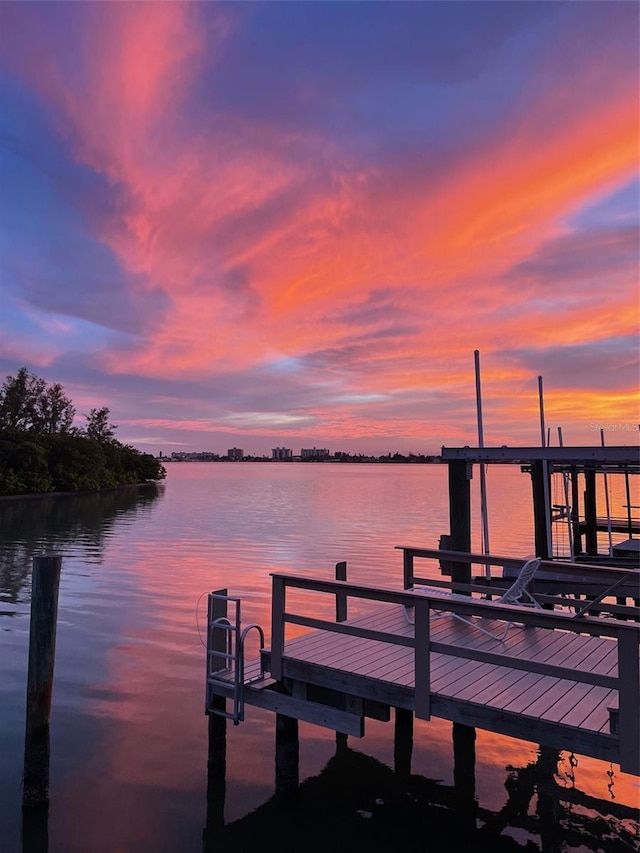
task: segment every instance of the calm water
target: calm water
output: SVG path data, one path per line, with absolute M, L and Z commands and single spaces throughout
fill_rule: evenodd
M 117 853 L 202 851 L 207 812 L 207 722 L 203 712 L 205 659 L 203 637 L 207 591 L 222 587 L 242 597 L 244 618 L 269 630 L 270 571 L 283 570 L 332 577 L 335 563 L 346 559 L 350 580 L 400 587 L 402 567 L 397 545 L 437 547 L 440 534 L 448 532 L 447 466 L 173 463 L 163 485 L 100 495 L 0 501 L 0 851 L 22 851 L 21 785 L 32 555 L 50 550 L 63 555 L 51 737 L 50 808 L 46 835 L 28 849 L 57 853 Z M 475 792 L 483 821 L 493 816 L 504 825 L 501 838 L 547 850 L 636 850 L 630 811 L 638 806 L 638 782 L 608 764 L 561 752 L 556 781 L 581 802 L 560 804 L 555 815 L 556 835 L 546 833 L 532 789 L 518 818 L 509 795 L 518 780 L 525 781 L 538 757 L 538 745 L 477 731 Z M 398 792 L 393 772 L 393 723 L 368 722 L 364 739 L 348 739 L 352 752 L 336 772 L 334 733 L 300 723 L 300 774 L 312 793 L 316 779 L 351 781 L 343 799 L 366 831 L 378 827 L 361 849 L 405 849 L 385 836 L 379 814 Z M 254 840 L 234 847 L 222 838 L 211 850 L 251 849 L 266 842 L 265 825 L 257 822 L 274 794 L 274 721 L 272 715 L 249 707 L 244 724 L 228 727 L 225 820 L 227 829 L 256 821 Z M 517 467 L 495 466 L 487 472 L 491 551 L 523 557 L 534 551 L 529 479 Z M 445 804 L 454 784 L 450 723 L 437 720 L 415 723 L 411 798 Z M 437 820 L 444 810 L 424 808 L 422 831 L 441 839 L 433 849 L 448 849 Z M 474 549 L 480 550 L 478 479 L 473 480 Z M 614 516 L 626 501 L 620 485 L 611 483 L 609 496 Z M 307 841 L 292 849 L 307 850 L 314 831 L 311 824 Z M 327 807 L 326 794 L 318 795 L 318 808 Z

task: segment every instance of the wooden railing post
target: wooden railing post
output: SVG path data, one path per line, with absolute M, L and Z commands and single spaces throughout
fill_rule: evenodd
M 297 794 L 299 782 L 299 725 L 297 719 L 281 714 L 276 714 L 275 780 L 276 795 L 281 798 L 285 797 L 291 799 Z
M 430 626 L 429 601 L 416 596 L 414 617 L 415 621 L 414 635 L 415 639 L 414 657 L 415 675 L 415 715 L 417 719 L 430 720 Z
M 397 775 L 402 777 L 408 779 L 411 774 L 411 764 L 413 745 L 413 712 L 409 709 L 396 707 L 394 715 L 394 770 Z
M 338 592 L 336 595 L 336 622 L 342 622 L 347 620 L 347 596 L 345 592 Z M 335 578 L 339 581 L 347 581 L 347 565 L 346 560 L 335 564 Z
M 271 657 L 271 674 L 274 679 L 279 680 L 282 678 L 282 658 L 284 650 L 284 645 L 285 627 L 284 623 L 285 603 L 285 583 L 283 579 L 278 577 L 273 577 L 272 600 Z
M 413 586 L 413 566 L 414 556 L 412 550 L 404 548 L 403 553 L 403 585 L 404 589 L 411 589 Z
M 622 630 L 618 636 L 618 656 L 619 710 L 618 733 L 620 753 L 620 766 L 622 771 L 636 775 L 640 775 L 640 730 L 638 726 L 638 709 L 640 705 L 640 677 L 638 661 L 639 645 L 638 636 L 635 632 Z
M 35 806 L 47 803 L 49 798 L 50 735 L 49 726 L 53 685 L 59 587 L 62 558 L 53 554 L 33 557 L 29 654 L 28 667 L 23 788 L 22 807 Z
M 336 593 L 336 622 L 343 622 L 347 620 L 347 596 L 345 592 L 340 591 Z M 347 565 L 346 561 L 340 561 L 335 566 L 335 575 L 337 581 L 347 581 Z M 347 734 L 336 731 L 336 747 L 337 751 L 344 750 L 348 745 L 348 738 Z

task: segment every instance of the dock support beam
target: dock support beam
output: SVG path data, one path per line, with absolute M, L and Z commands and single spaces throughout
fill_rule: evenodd
M 476 832 L 476 819 L 477 805 L 475 795 L 475 748 L 476 732 L 475 728 L 453 722 L 454 781 L 455 793 L 455 808 L 458 828 L 461 838 L 470 838 Z
M 454 781 L 456 793 L 456 808 L 460 821 L 459 826 L 463 836 L 476 829 L 475 809 L 475 728 L 453 723 Z M 467 552 L 471 552 L 471 538 L 470 483 L 472 472 L 472 466 L 464 460 L 448 462 L 449 477 L 450 539 L 452 550 Z M 457 583 L 471 584 L 471 564 L 454 562 L 452 566 L 452 579 L 454 590 Z M 416 607 L 416 625 L 418 620 Z
M 531 463 L 531 473 L 534 515 L 534 539 L 536 556 L 546 560 L 552 559 L 549 546 L 549 537 L 550 509 L 548 505 L 547 496 L 550 492 L 548 478 L 547 466 L 544 461 L 536 460 Z
M 579 496 L 578 470 L 572 470 L 571 475 L 572 511 L 571 509 L 572 519 L 572 527 L 574 547 L 574 555 L 578 555 L 582 554 L 582 538 L 579 517 L 579 507 L 580 503 Z
M 394 722 L 395 726 L 394 737 L 394 770 L 397 775 L 406 778 L 410 777 L 413 743 L 413 715 L 412 711 L 402 708 L 395 708 L 395 713 Z
M 338 592 L 336 595 L 336 622 L 343 622 L 347 620 L 347 597 L 345 592 Z M 337 581 L 347 581 L 347 561 L 342 561 L 335 564 L 335 575 Z M 336 751 L 342 751 L 348 747 L 348 735 L 341 732 L 336 732 Z
M 596 474 L 595 470 L 585 470 L 585 493 L 584 497 L 585 513 L 585 549 L 587 555 L 594 556 L 598 554 L 597 537 L 597 519 L 596 496 Z
M 276 714 L 276 744 L 275 767 L 275 786 L 276 794 L 288 798 L 292 798 L 297 790 L 299 783 L 299 747 L 298 720 L 281 714 Z
M 208 721 L 207 793 L 206 825 L 203 834 L 203 850 L 213 849 L 213 840 L 216 831 L 224 826 L 224 813 L 226 794 L 226 729 L 227 719 L 219 714 L 208 714 Z M 210 701 L 212 709 L 225 710 L 225 698 L 218 696 L 213 696 Z
M 452 550 L 470 553 L 471 549 L 470 483 L 472 466 L 464 460 L 450 460 L 448 464 L 449 498 L 450 528 L 450 546 Z M 452 581 L 454 589 L 456 583 L 471 584 L 471 563 L 454 562 L 452 566 Z

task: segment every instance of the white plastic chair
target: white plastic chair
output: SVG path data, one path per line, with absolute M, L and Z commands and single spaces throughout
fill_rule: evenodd
M 540 605 L 528 590 L 528 586 L 531 582 L 541 563 L 541 558 L 535 557 L 529 557 L 524 563 L 514 581 L 494 602 L 499 604 L 526 605 L 541 609 Z M 431 610 L 432 616 L 450 616 L 471 626 L 492 638 L 502 642 L 505 638 L 512 623 L 507 620 L 503 633 L 498 635 L 482 627 L 476 619 L 471 619 L 449 611 L 438 611 L 434 606 Z M 419 593 L 426 593 L 430 596 L 439 597 L 445 600 L 458 600 L 468 602 L 472 600 L 470 596 L 434 587 L 417 587 L 411 591 Z M 414 621 L 409 616 L 408 607 L 404 606 L 405 616 L 409 624 L 413 625 Z

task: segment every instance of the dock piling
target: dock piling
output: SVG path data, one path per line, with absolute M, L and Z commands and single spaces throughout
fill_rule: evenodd
M 472 466 L 464 460 L 460 461 L 455 460 L 448 464 L 450 530 L 450 544 L 453 551 L 469 552 L 471 545 L 471 516 L 470 481 L 472 474 Z M 471 584 L 471 563 L 455 562 L 452 568 L 452 579 L 454 590 L 456 584 Z
M 298 790 L 299 780 L 299 746 L 298 719 L 281 714 L 276 714 L 276 733 L 275 784 L 276 794 L 288 800 L 293 798 Z
M 454 722 L 452 728 L 452 734 L 454 761 L 454 780 L 456 813 L 460 835 L 464 837 L 471 837 L 476 831 L 477 804 L 475 792 L 475 750 L 476 728 Z
M 397 775 L 407 779 L 411 774 L 411 766 L 413 746 L 413 730 L 414 722 L 412 710 L 397 707 L 395 710 L 394 733 L 394 769 Z
M 48 554 L 33 557 L 29 652 L 26 709 L 26 721 L 22 803 L 24 808 L 47 805 L 49 798 L 50 731 L 49 726 L 53 685 L 59 588 L 62 560 L 60 556 Z

